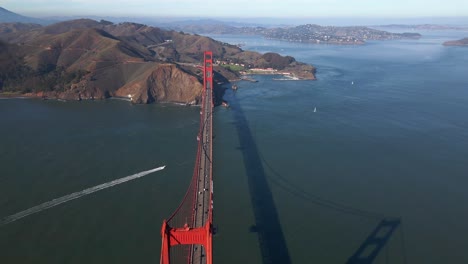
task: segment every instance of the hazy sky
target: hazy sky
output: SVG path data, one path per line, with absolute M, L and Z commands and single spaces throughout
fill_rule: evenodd
M 202 1 L 186 0 L 0 0 L 0 6 L 15 12 L 26 15 L 37 16 L 87 15 L 110 16 L 170 16 L 213 17 L 341 17 L 400 17 L 404 18 L 413 17 L 429 17 L 433 16 L 442 17 L 468 16 L 468 0 L 285 0 L 281 1 L 275 0 L 207 0 Z

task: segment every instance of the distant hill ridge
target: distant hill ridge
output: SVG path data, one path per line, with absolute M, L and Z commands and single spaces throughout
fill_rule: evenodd
M 13 23 L 17 22 L 26 23 L 33 23 L 45 25 L 47 24 L 51 24 L 53 22 L 47 20 L 36 18 L 24 16 L 13 12 L 1 7 L 0 8 L 0 23 Z
M 34 96 L 42 96 L 72 100 L 91 99 L 100 99 L 110 97 L 125 97 L 136 103 L 167 102 L 188 103 L 197 103 L 201 96 L 202 84 L 202 73 L 198 67 L 203 57 L 203 51 L 210 49 L 218 62 L 237 64 L 247 67 L 269 67 L 297 74 L 301 78 L 314 79 L 315 67 L 295 61 L 293 57 L 284 57 L 277 54 L 262 54 L 245 51 L 236 46 L 214 40 L 206 37 L 165 30 L 136 23 L 123 23 L 115 24 L 102 20 L 78 19 L 45 26 L 31 24 L 9 23 L 0 24 L 0 40 L 4 41 L 0 50 L 0 56 L 9 58 L 0 61 L 0 92 L 17 92 L 28 93 Z M 219 83 L 238 78 L 240 73 L 232 71 L 230 67 L 215 66 L 215 81 Z

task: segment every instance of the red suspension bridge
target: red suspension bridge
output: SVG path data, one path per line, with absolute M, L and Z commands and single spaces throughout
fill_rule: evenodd
M 203 72 L 204 76 L 203 80 L 202 105 L 200 112 L 200 125 L 197 137 L 198 145 L 195 165 L 190 185 L 182 201 L 176 210 L 168 219 L 163 221 L 161 232 L 162 240 L 160 263 L 165 264 L 173 263 L 212 264 L 213 209 L 212 146 L 213 78 L 213 60 L 211 51 L 205 51 L 204 55 Z M 242 145 L 248 146 L 254 150 L 245 157 L 247 163 L 255 164 L 256 169 L 251 172 L 256 174 L 255 178 L 250 174 L 249 183 L 254 203 L 263 203 L 254 210 L 256 225 L 261 226 L 258 232 L 260 247 L 264 263 L 291 263 L 279 221 L 264 174 L 262 165 L 251 134 L 247 133 L 240 141 Z M 344 205 L 312 195 L 290 185 L 290 188 L 297 189 L 300 196 L 317 204 L 344 213 L 371 219 L 380 219 L 379 223 L 375 229 L 348 260 L 346 264 L 371 264 L 385 245 L 401 222 L 400 218 L 389 218 L 371 211 L 367 211 Z M 402 241 L 403 263 L 406 263 L 406 256 L 403 232 L 400 228 Z M 237 111 L 240 123 L 247 123 L 239 108 Z
M 180 205 L 168 219 L 163 221 L 161 232 L 162 238 L 161 256 L 160 261 L 161 264 L 177 263 L 192 263 L 196 264 L 200 263 L 212 264 L 213 205 L 212 153 L 212 122 L 213 100 L 213 60 L 211 51 L 204 52 L 203 75 L 204 88 L 202 95 L 202 106 L 200 112 L 201 119 L 200 124 L 199 131 L 197 136 L 198 144 L 196 160 L 192 178 L 189 188 Z

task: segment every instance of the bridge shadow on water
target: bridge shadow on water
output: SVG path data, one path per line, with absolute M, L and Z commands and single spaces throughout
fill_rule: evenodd
M 375 228 L 346 262 L 346 264 L 372 264 L 388 242 L 396 229 L 400 228 L 402 263 L 407 263 L 404 237 L 400 218 L 389 218 L 379 213 L 364 210 L 336 202 L 310 193 L 288 181 L 288 179 L 276 171 L 263 156 L 257 147 L 255 140 L 256 135 L 253 134 L 242 108 L 234 92 L 230 91 L 227 96 L 233 113 L 236 128 L 238 135 L 248 180 L 249 190 L 255 218 L 255 224 L 250 228 L 250 232 L 257 232 L 263 263 L 291 263 L 291 260 L 276 208 L 265 171 L 264 164 L 271 173 L 269 179 L 271 183 L 293 196 L 305 202 L 346 214 L 378 222 Z
M 280 264 L 286 264 L 291 263 L 290 256 L 280 222 L 278 214 L 268 182 L 259 152 L 247 120 L 237 98 L 233 94 L 230 98 L 229 103 L 234 116 L 236 129 L 237 130 L 246 171 L 248 179 L 249 190 L 255 218 L 255 225 L 250 228 L 250 232 L 257 232 L 263 263 Z
M 348 260 L 345 264 L 372 264 L 380 252 L 384 247 L 392 236 L 393 232 L 400 226 L 401 220 L 399 219 L 382 219 L 376 227 L 361 245 L 357 250 Z M 404 263 L 406 263 L 406 258 L 404 258 Z

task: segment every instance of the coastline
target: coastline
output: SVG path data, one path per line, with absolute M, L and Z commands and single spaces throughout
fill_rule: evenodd
M 301 77 L 296 74 L 291 72 L 271 71 L 264 71 L 262 72 L 258 72 L 242 73 L 241 76 L 262 75 L 273 75 L 284 76 L 281 78 L 273 78 L 273 80 L 295 81 L 313 80 L 317 80 L 315 74 L 311 76 L 305 76 Z M 259 81 L 249 77 L 245 78 L 241 77 L 240 80 L 244 81 L 257 82 Z
M 335 45 L 339 46 L 344 45 L 342 46 L 355 45 L 357 46 L 362 45 L 366 45 L 367 43 L 363 41 L 337 41 L 324 41 L 310 40 L 306 40 L 292 39 L 272 38 L 267 38 L 265 39 L 272 40 L 300 43 L 308 44 L 321 45 Z
M 24 94 L 18 93 L 0 93 L 0 100 L 17 99 L 32 99 L 43 100 L 43 101 L 47 100 L 64 102 L 79 101 L 102 101 L 109 100 L 126 101 L 134 104 L 131 98 L 125 97 L 112 96 L 105 98 L 84 98 L 68 100 L 57 97 L 44 97 L 37 94 L 29 93 Z M 167 104 L 181 106 L 200 106 L 199 103 L 190 102 L 186 103 L 178 102 L 160 101 L 155 104 Z
M 0 93 L 0 99 L 26 99 L 33 98 L 37 98 L 39 97 L 35 95 L 30 93 L 22 94 L 23 93 L 19 93 L 3 92 L 5 93 Z

